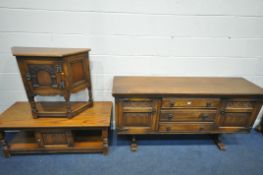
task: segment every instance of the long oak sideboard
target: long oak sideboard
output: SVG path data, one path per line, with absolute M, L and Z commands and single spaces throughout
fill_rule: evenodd
M 132 135 L 131 148 L 132 152 L 137 150 L 136 135 L 153 134 L 211 134 L 216 144 L 220 150 L 224 150 L 225 148 L 220 135 L 226 133 L 248 133 L 251 129 L 257 117 L 262 105 L 263 99 L 263 89 L 248 81 L 242 78 L 198 77 L 114 77 L 113 90 L 112 94 L 115 98 L 116 121 L 117 131 L 118 135 Z

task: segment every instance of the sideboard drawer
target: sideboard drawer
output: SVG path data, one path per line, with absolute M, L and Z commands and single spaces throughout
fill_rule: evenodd
M 172 121 L 179 122 L 214 122 L 216 117 L 217 111 L 213 110 L 161 110 L 160 117 L 160 121 L 168 122 Z
M 194 108 L 216 108 L 219 106 L 220 102 L 220 100 L 216 98 L 163 98 L 162 103 L 162 107 L 167 108 L 179 107 Z
M 190 132 L 188 133 L 195 132 L 208 132 L 213 130 L 214 129 L 214 125 L 212 124 L 196 124 L 178 123 L 171 123 L 161 122 L 159 125 L 159 132 Z

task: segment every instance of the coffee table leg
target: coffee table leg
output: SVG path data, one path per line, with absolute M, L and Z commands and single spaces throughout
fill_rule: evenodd
M 5 158 L 7 158 L 11 156 L 9 149 L 9 145 L 7 143 L 5 139 L 5 132 L 1 131 L 0 134 L 0 142 L 3 148 L 3 154 Z
M 104 128 L 102 129 L 102 133 L 103 147 L 103 154 L 106 155 L 108 154 L 108 128 Z

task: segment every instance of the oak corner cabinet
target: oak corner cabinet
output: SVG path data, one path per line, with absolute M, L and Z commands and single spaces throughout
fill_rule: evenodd
M 14 154 L 39 153 L 69 153 L 100 152 L 104 154 L 108 153 L 108 134 L 110 127 L 110 121 L 112 109 L 112 102 L 94 102 L 94 106 L 86 110 L 69 120 L 62 118 L 45 118 L 33 119 L 29 103 L 27 102 L 17 102 L 0 115 L 0 142 L 2 146 L 4 156 L 9 157 Z M 5 133 L 12 130 L 17 131 L 13 137 L 7 136 Z
M 86 109 L 92 106 L 93 102 L 91 87 L 91 83 L 89 63 L 89 53 L 90 49 L 86 48 L 51 48 L 29 47 L 13 47 L 12 50 L 13 55 L 16 56 L 17 61 L 27 96 L 31 106 L 32 112 L 34 118 L 43 117 L 64 117 L 71 118 Z M 66 102 L 36 102 L 35 99 L 36 95 L 45 96 L 62 95 Z M 81 102 L 71 102 L 70 99 L 71 94 L 87 89 L 89 93 L 89 100 Z
M 113 95 L 115 99 L 117 134 L 132 135 L 132 140 L 131 147 L 132 151 L 136 151 L 137 147 L 135 136 L 146 134 L 211 134 L 220 150 L 224 150 L 224 145 L 219 136 L 225 133 L 246 133 L 250 131 L 261 108 L 263 100 L 263 90 L 254 84 L 242 78 L 185 77 L 115 77 L 113 84 Z

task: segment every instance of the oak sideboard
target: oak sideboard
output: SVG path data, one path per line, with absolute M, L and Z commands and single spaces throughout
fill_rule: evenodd
M 263 99 L 263 90 L 259 87 L 243 78 L 185 77 L 115 77 L 113 84 L 113 95 L 115 98 L 116 119 L 117 133 L 121 135 L 132 135 L 131 151 L 136 151 L 137 147 L 135 135 L 148 134 L 211 134 L 220 150 L 224 150 L 224 144 L 220 138 L 220 134 L 229 133 L 246 133 L 250 131 L 257 117 L 262 105 Z

